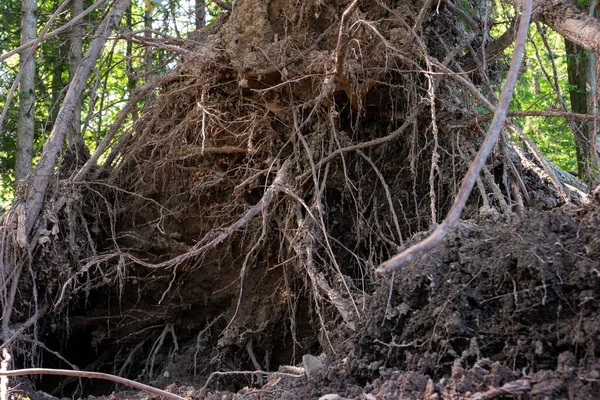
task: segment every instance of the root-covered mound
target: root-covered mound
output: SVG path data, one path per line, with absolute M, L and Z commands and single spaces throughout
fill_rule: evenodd
M 591 209 L 534 212 L 515 223 L 476 224 L 473 220 L 462 223 L 427 260 L 408 266 L 391 278 L 381 280 L 367 302 L 359 330 L 336 336 L 336 347 L 343 360 L 330 354 L 324 357 L 326 368 L 310 379 L 286 378 L 259 391 L 250 389 L 244 391 L 245 398 L 270 398 L 265 393 L 278 391 L 276 398 L 313 398 L 334 393 L 344 398 L 411 399 L 500 398 L 521 395 L 528 399 L 595 399 L 600 392 L 599 340 L 600 336 L 600 213 L 597 205 Z
M 15 304 L 23 321 L 36 312 L 41 316 L 19 361 L 28 364 L 102 370 L 164 386 L 171 383 L 201 387 L 213 371 L 220 371 L 199 394 L 268 383 L 267 391 L 279 394 L 285 388 L 305 399 L 336 385 L 352 397 L 369 383 L 373 392 L 386 389 L 391 376 L 400 381 L 398 370 L 410 370 L 436 379 L 479 363 L 476 368 L 555 369 L 558 355 L 567 351 L 586 369 L 597 359 L 597 256 L 597 221 L 593 211 L 539 213 L 518 222 L 526 206 L 553 207 L 565 200 L 545 182 L 524 167 L 532 163 L 505 141 L 484 170 L 464 216 L 495 222 L 494 226 L 466 223 L 427 259 L 394 274 L 393 279 L 374 276 L 375 267 L 407 245 L 404 241 L 438 223 L 447 211 L 483 133 L 470 106 L 473 94 L 454 81 L 436 74 L 451 65 L 459 69 L 469 43 L 466 37 L 457 43 L 451 27 L 464 23 L 460 13 L 442 3 L 436 16 L 421 13 L 422 3 L 367 1 L 352 11 L 347 1 L 238 1 L 235 9 L 189 43 L 179 66 L 159 82 L 157 96 L 148 98 L 131 132 L 123 132 L 114 151 L 85 184 L 62 180 L 49 192 L 38 249 L 31 259 L 44 268 L 23 279 Z M 287 377 L 281 384 L 235 370 L 270 371 L 300 362 L 303 355 L 324 353 L 331 368 L 309 395 L 305 380 Z M 72 391 L 78 381 L 43 380 L 42 388 Z M 112 390 L 108 384 L 85 382 L 84 393 Z M 424 393 L 428 379 L 414 374 L 416 393 Z M 446 390 L 441 383 L 429 390 Z M 490 71 L 500 63 L 489 61 Z

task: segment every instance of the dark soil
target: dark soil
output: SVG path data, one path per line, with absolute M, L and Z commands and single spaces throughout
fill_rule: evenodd
M 161 370 L 169 372 L 169 378 L 163 376 L 153 383 L 189 398 L 226 399 L 310 399 L 332 394 L 326 399 L 480 399 L 503 398 L 536 399 L 600 399 L 600 206 L 594 204 L 585 208 L 563 207 L 548 211 L 532 211 L 524 218 L 508 222 L 480 223 L 465 220 L 428 258 L 396 272 L 393 277 L 380 277 L 373 293 L 365 297 L 358 329 L 354 330 L 342 323 L 327 326 L 330 346 L 321 349 L 306 347 L 296 351 L 307 353 L 317 350 L 326 367 L 309 377 L 291 377 L 285 374 L 267 373 L 261 386 L 253 374 L 233 374 L 213 377 L 203 389 L 193 372 L 195 356 L 200 369 L 210 363 L 210 351 L 198 356 L 198 346 L 181 347 L 177 353 Z M 271 288 L 265 281 L 254 290 L 255 298 L 272 299 Z M 105 399 L 150 398 L 132 392 L 120 392 Z M 274 358 L 289 359 L 284 348 L 274 348 Z M 264 305 L 265 310 L 278 313 L 279 307 L 273 302 Z M 290 373 L 289 367 L 279 365 L 279 371 Z M 298 325 L 311 325 L 310 321 L 297 320 Z M 246 386 L 235 393 L 230 390 L 237 386 Z M 45 398 L 31 395 L 32 400 Z

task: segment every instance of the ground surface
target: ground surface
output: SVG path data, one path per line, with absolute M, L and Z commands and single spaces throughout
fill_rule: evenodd
M 360 322 L 356 331 L 341 323 L 328 331 L 330 348 L 324 348 L 320 356 L 325 366 L 322 370 L 309 371 L 312 376 L 291 377 L 303 371 L 281 365 L 279 369 L 283 374 L 267 373 L 261 386 L 256 374 L 232 374 L 213 376 L 207 384 L 190 385 L 181 383 L 197 381 L 184 356 L 195 349 L 180 348 L 182 360 L 175 359 L 164 369 L 170 371 L 172 377 L 159 379 L 155 384 L 190 398 L 231 399 L 309 399 L 331 394 L 328 398 L 397 399 L 519 398 L 526 399 L 600 399 L 600 215 L 598 204 L 583 208 L 563 207 L 548 211 L 531 211 L 523 219 L 511 221 L 465 221 L 427 259 L 396 272 L 393 278 L 381 277 L 372 295 L 364 297 Z M 149 398 L 140 393 L 124 392 L 105 397 L 110 399 Z M 269 293 L 256 293 L 258 297 L 269 298 Z

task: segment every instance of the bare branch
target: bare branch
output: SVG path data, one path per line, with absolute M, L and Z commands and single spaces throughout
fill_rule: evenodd
M 75 181 L 82 181 L 85 177 L 92 167 L 96 165 L 97 161 L 104 152 L 128 115 L 136 107 L 138 102 L 159 85 L 165 81 L 170 81 L 169 77 L 161 77 L 152 80 L 133 90 L 131 97 L 125 106 L 117 115 L 110 129 L 96 149 L 93 155 L 77 173 L 73 179 Z
M 516 24 L 516 19 L 511 22 L 511 24 L 508 29 L 497 39 L 492 41 L 485 46 L 484 52 L 486 62 L 490 62 L 501 54 L 509 45 L 513 43 Z M 466 60 L 462 67 L 464 70 L 469 72 L 476 69 L 482 65 L 482 60 L 470 58 Z
M 100 0 L 85 10 L 79 15 L 55 30 L 47 34 L 43 34 L 38 38 L 5 53 L 0 56 L 0 62 L 1 62 L 15 54 L 19 53 L 23 50 L 56 36 L 78 24 L 86 16 L 93 11 L 105 5 L 109 0 Z
M 597 54 L 600 54 L 600 23 L 597 19 L 590 15 L 577 9 L 570 1 L 564 0 L 535 0 L 536 12 L 536 18 L 554 30 L 567 39 Z

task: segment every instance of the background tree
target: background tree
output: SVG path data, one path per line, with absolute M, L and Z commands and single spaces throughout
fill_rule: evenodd
M 71 31 L 71 36 L 69 52 L 69 74 L 70 80 L 72 80 L 83 58 L 83 37 L 84 33 L 83 26 L 83 22 L 76 23 Z M 83 138 L 81 132 L 81 115 L 82 107 L 80 101 L 75 106 L 74 117 L 67 133 L 67 144 L 69 148 L 76 152 L 83 151 L 84 147 Z M 72 19 L 78 16 L 83 12 L 84 6 L 84 0 L 71 0 L 71 17 Z
M 35 130 L 35 64 L 36 60 L 35 55 L 35 48 L 32 49 L 26 49 L 20 52 L 20 71 L 21 75 L 19 83 L 19 112 L 15 166 L 15 176 L 18 181 L 25 178 L 31 169 L 33 156 L 33 145 Z M 37 7 L 36 0 L 23 0 L 22 5 L 21 38 L 21 45 L 25 44 L 36 39 L 37 35 L 37 22 L 36 13 Z
M 204 27 L 206 23 L 205 21 L 206 11 L 206 0 L 195 0 L 195 25 L 196 29 L 200 29 Z

